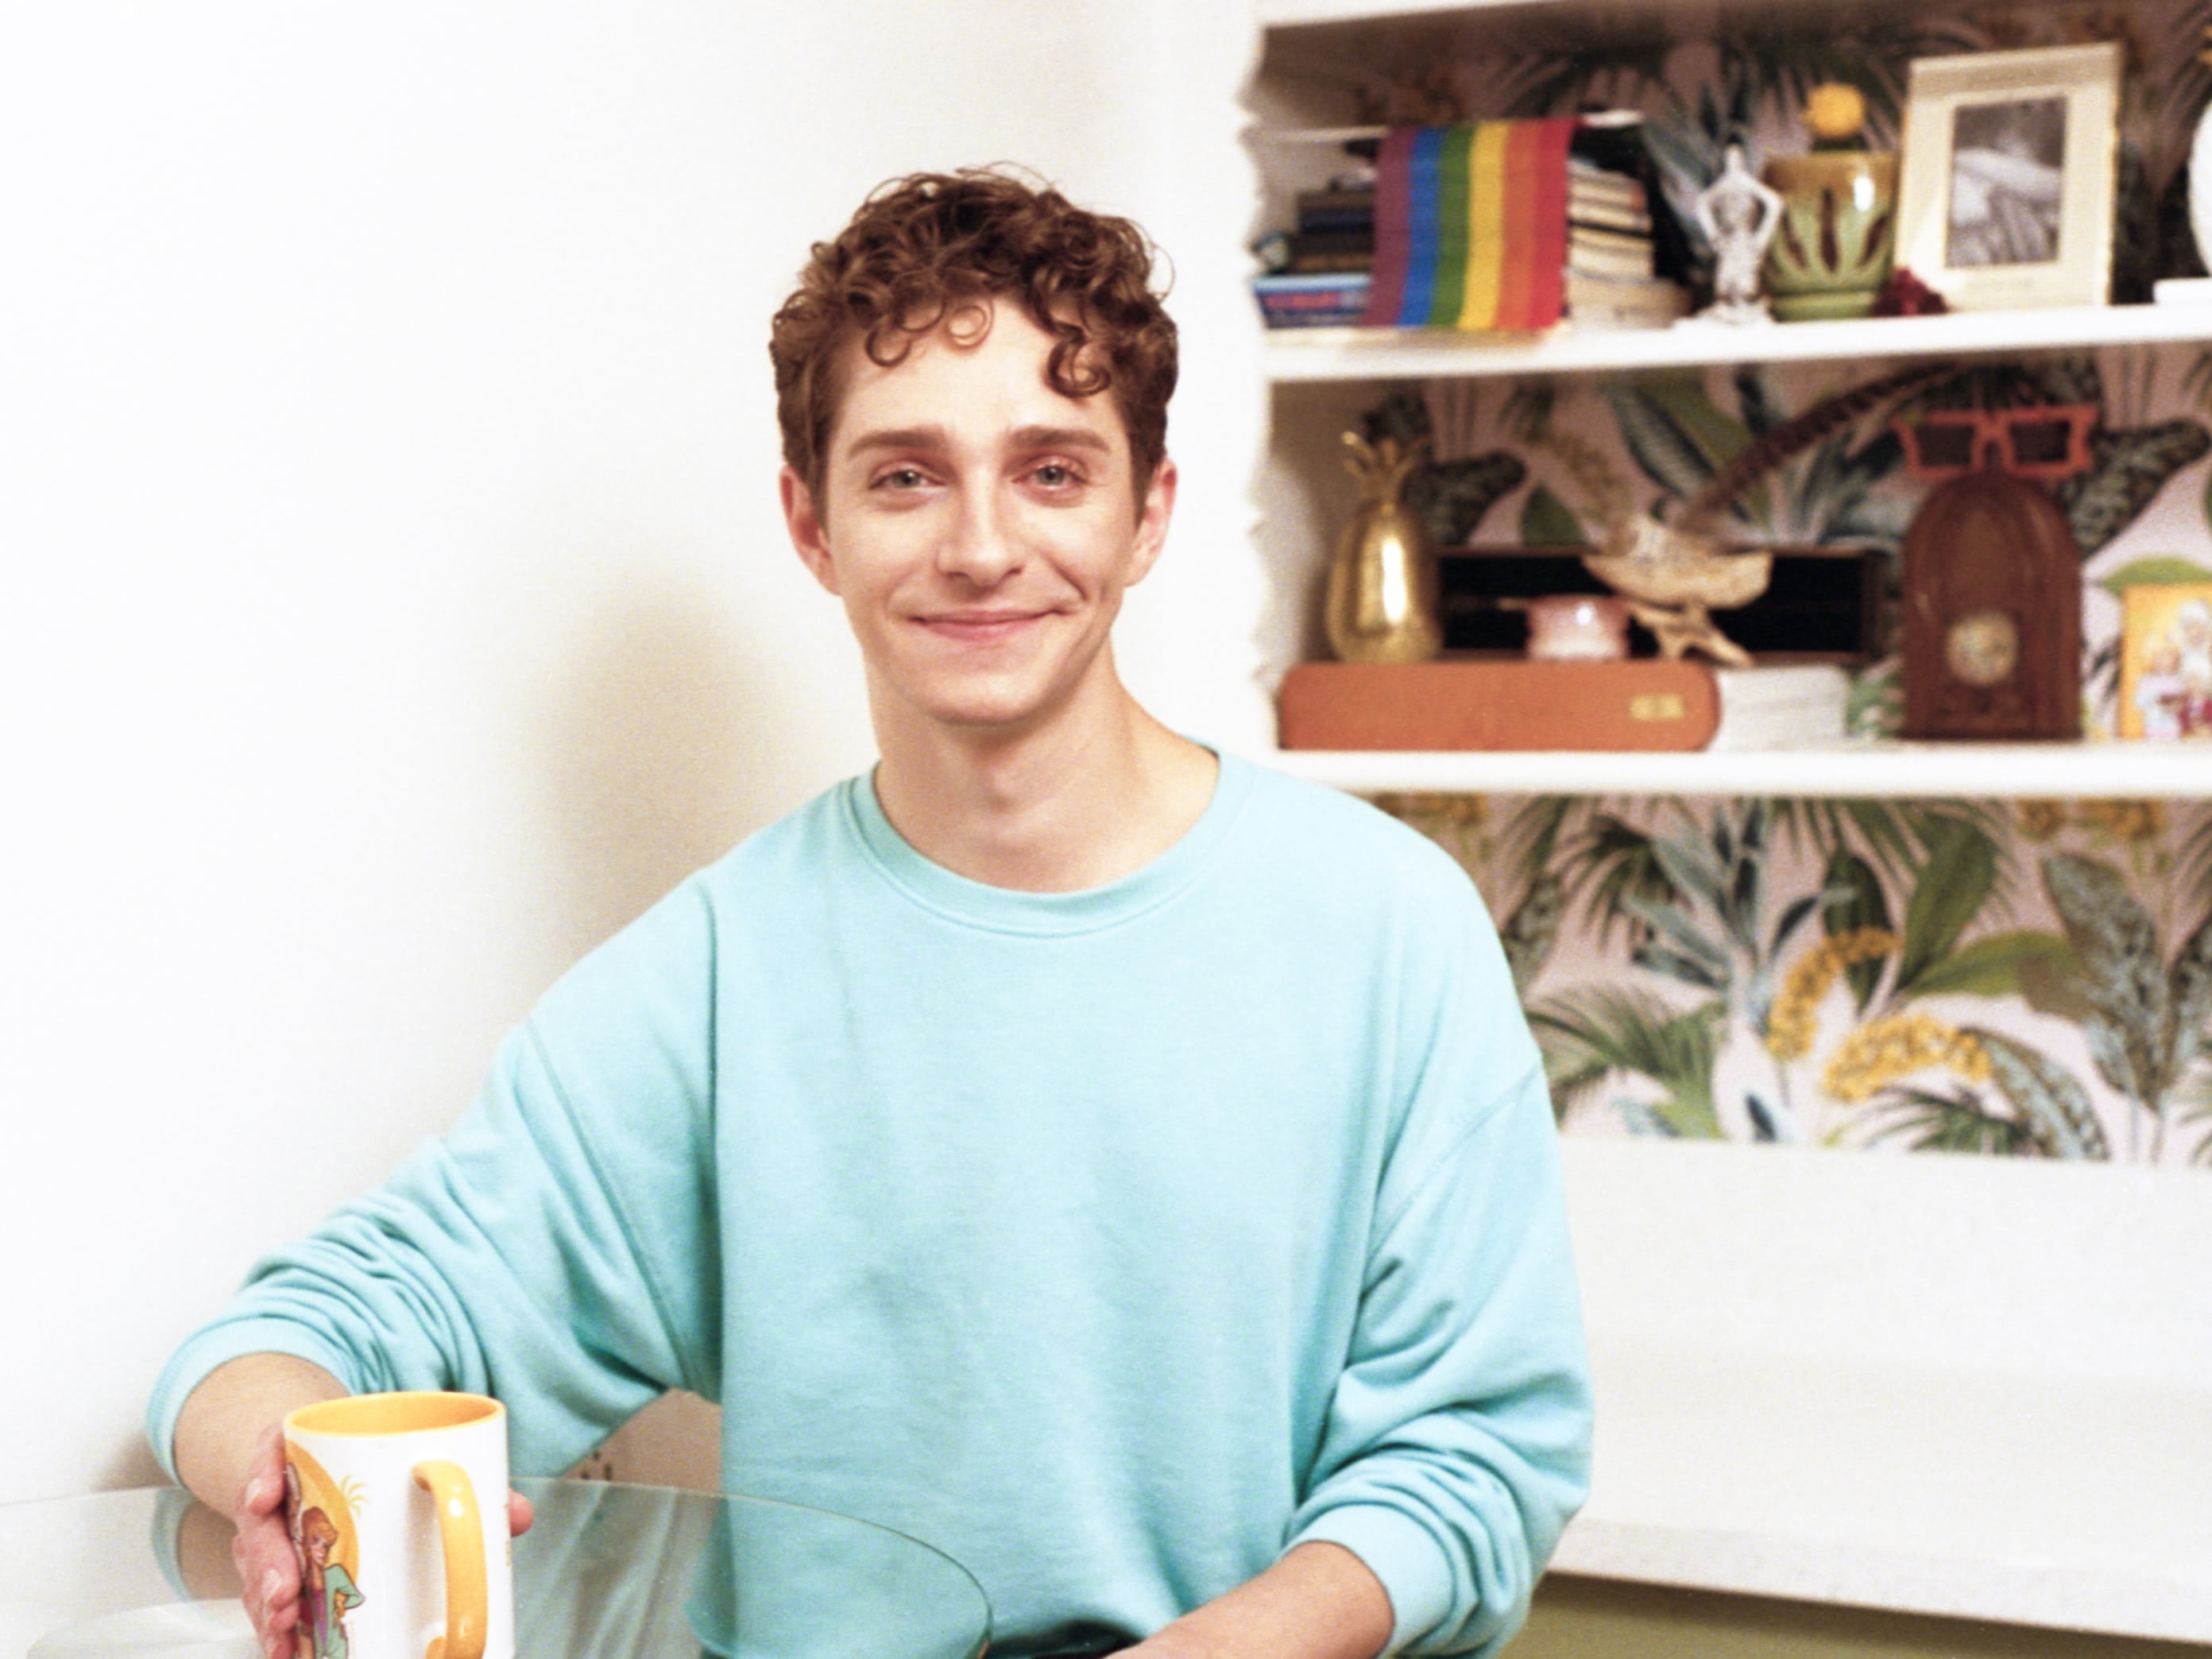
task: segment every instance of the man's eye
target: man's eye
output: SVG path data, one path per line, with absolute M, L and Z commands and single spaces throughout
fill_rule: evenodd
M 903 490 L 921 488 L 927 481 L 925 476 L 916 468 L 902 467 L 890 470 L 878 477 L 878 484 L 896 489 Z
M 1070 486 L 1079 482 L 1078 475 L 1069 467 L 1060 463 L 1046 463 L 1036 469 L 1033 476 L 1036 482 L 1049 489 L 1059 489 Z

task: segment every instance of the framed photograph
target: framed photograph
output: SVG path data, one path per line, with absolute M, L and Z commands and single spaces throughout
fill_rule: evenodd
M 2212 583 L 2134 584 L 2123 589 L 2123 622 L 2118 715 L 2118 735 L 2123 738 L 2160 741 L 2212 741 Z
M 1902 132 L 1896 261 L 1960 310 L 2106 303 L 2108 298 L 2115 215 L 2118 114 L 2123 60 L 2119 42 L 1991 52 L 1915 60 L 1909 67 L 1907 108 Z

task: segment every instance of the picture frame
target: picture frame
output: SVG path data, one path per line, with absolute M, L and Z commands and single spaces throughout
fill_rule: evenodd
M 2212 741 L 2212 582 L 2131 584 L 2122 590 L 2123 613 L 2117 727 L 2121 738 L 2151 741 Z
M 1907 104 L 1901 135 L 1896 261 L 1958 310 L 2107 304 L 2113 248 L 2122 46 L 2107 41 L 2080 46 L 1974 53 L 1914 60 L 1908 68 Z

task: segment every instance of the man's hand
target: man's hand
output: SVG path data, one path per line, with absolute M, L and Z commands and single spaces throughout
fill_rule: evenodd
M 1355 1553 L 1334 1543 L 1311 1542 L 1297 1546 L 1261 1575 L 1172 1623 L 1121 1656 L 1121 1659 L 1372 1659 L 1385 1647 L 1395 1626 L 1393 1608 L 1384 1587 Z
M 243 1601 L 261 1645 L 270 1659 L 286 1659 L 295 1648 L 293 1634 L 299 1624 L 300 1566 L 286 1525 L 283 1441 L 281 1426 L 270 1425 L 257 1445 L 252 1468 L 238 1494 L 231 1514 L 236 1530 L 232 1553 L 240 1575 Z

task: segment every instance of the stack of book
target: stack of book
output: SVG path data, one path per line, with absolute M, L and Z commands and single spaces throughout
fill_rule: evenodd
M 1365 308 L 1375 255 L 1376 191 L 1372 179 L 1354 175 L 1333 179 L 1328 186 L 1299 191 L 1296 197 L 1297 228 L 1267 238 L 1259 251 L 1268 270 L 1254 284 L 1267 323 L 1271 328 L 1358 324 Z
M 1376 185 L 1373 178 L 1344 174 L 1322 188 L 1299 191 L 1296 198 L 1297 229 L 1291 234 L 1288 271 L 1297 274 L 1370 270 L 1373 264 L 1376 245 Z
M 1569 257 L 1566 280 L 1566 312 L 1577 325 L 1588 327 L 1656 326 L 1686 313 L 1689 296 L 1680 285 L 1656 276 L 1652 216 L 1645 185 L 1638 177 L 1573 155 L 1568 163 Z
M 1578 117 L 1358 133 L 1345 147 L 1371 163 L 1295 194 L 1295 228 L 1273 232 L 1255 246 L 1263 267 L 1254 290 L 1270 327 L 1356 325 L 1538 331 L 1562 318 L 1590 327 L 1662 325 L 1688 312 L 1688 292 L 1672 278 L 1685 269 L 1680 230 L 1652 197 L 1656 178 L 1637 113 L 1616 111 Z

